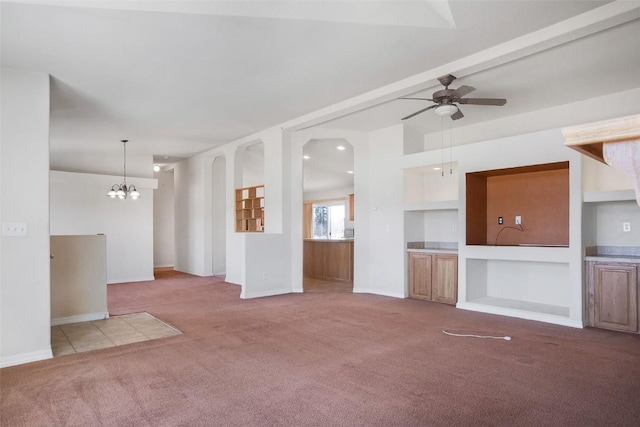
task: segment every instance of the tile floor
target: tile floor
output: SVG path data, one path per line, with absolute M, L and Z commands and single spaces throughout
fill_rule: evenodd
M 54 357 L 127 344 L 172 336 L 182 333 L 176 329 L 145 312 L 118 316 L 102 320 L 54 326 L 51 329 L 52 350 Z

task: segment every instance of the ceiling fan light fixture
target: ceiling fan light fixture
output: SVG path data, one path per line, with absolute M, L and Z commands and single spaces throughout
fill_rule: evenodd
M 435 113 L 442 117 L 449 117 L 458 112 L 458 108 L 456 105 L 452 104 L 442 104 L 435 108 Z

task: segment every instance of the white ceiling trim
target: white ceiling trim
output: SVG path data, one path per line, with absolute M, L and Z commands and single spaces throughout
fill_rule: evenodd
M 13 0 L 20 3 L 41 4 L 52 6 L 79 7 L 120 10 L 194 14 L 308 21 L 387 26 L 399 26 L 444 29 L 455 29 L 454 19 L 449 4 L 449 0 L 296 0 L 247 0 L 243 1 L 215 0 L 167 1 L 111 0 Z
M 295 131 L 319 125 L 344 116 L 414 93 L 435 87 L 437 78 L 446 74 L 454 74 L 459 78 L 495 67 L 598 32 L 640 18 L 640 2 L 622 1 L 618 0 L 595 9 L 542 29 L 438 67 L 385 86 L 289 121 L 282 124 L 280 128 Z

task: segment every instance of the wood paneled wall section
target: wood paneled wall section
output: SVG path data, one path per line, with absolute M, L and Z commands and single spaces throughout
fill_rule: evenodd
M 569 168 L 495 176 L 490 176 L 486 178 L 487 207 L 486 240 L 485 244 L 493 245 L 497 235 L 504 226 L 515 226 L 515 215 L 521 215 L 524 232 L 511 229 L 506 230 L 499 236 L 498 245 L 516 245 L 522 243 L 548 245 L 569 245 Z M 497 221 L 498 216 L 504 217 L 504 223 L 501 227 Z
M 482 245 L 486 244 L 487 238 L 487 181 L 485 176 L 471 173 L 466 175 L 466 228 L 467 244 L 472 245 Z
M 502 231 L 496 245 L 516 245 L 521 244 L 542 245 L 569 245 L 569 162 L 564 162 L 552 163 L 470 173 L 466 174 L 466 202 L 467 206 L 466 221 L 467 245 L 495 245 L 498 234 Z M 515 216 L 522 216 L 522 231 L 515 229 Z M 503 217 L 503 225 L 498 224 L 498 217 Z

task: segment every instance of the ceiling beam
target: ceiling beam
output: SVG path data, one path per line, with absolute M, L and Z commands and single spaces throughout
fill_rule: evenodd
M 401 97 L 437 86 L 436 82 L 438 77 L 448 74 L 454 74 L 459 78 L 502 65 L 584 37 L 640 18 L 640 2 L 620 1 L 618 0 L 544 28 L 438 67 L 379 88 L 283 123 L 280 127 L 284 130 L 296 131 L 319 125 L 344 116 L 376 106 Z

